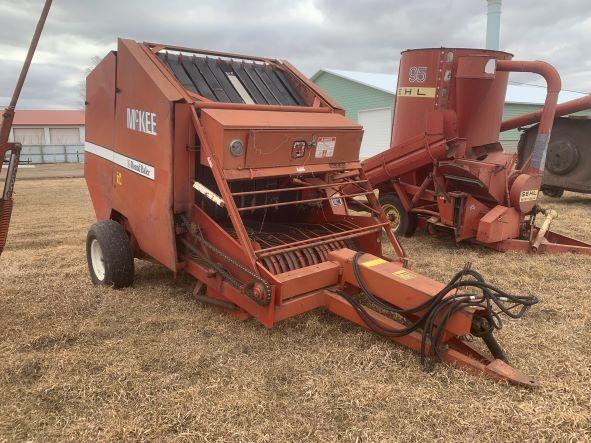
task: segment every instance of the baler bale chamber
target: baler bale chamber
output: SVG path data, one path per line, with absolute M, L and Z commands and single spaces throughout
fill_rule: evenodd
M 173 273 L 185 272 L 196 279 L 195 297 L 241 319 L 253 317 L 266 326 L 312 309 L 323 308 L 419 352 L 426 367 L 436 358 L 499 379 L 526 386 L 536 385 L 534 380 L 508 365 L 506 356 L 492 335 L 499 326 L 497 308 L 518 319 L 536 300 L 532 297 L 516 297 L 487 285 L 477 272 L 464 268 L 447 286 L 408 270 L 407 260 L 358 161 L 363 128 L 344 117 L 343 110 L 286 61 L 124 40 L 118 40 L 118 51 L 109 53 L 87 78 L 85 178 L 98 220 L 87 236 L 87 259 L 94 284 L 127 287 L 134 282 L 134 257 L 150 260 L 168 267 Z M 388 260 L 382 252 L 382 241 L 391 243 L 396 258 Z M 465 338 L 470 335 L 483 338 L 484 349 L 479 349 Z M 353 201 L 364 213 L 351 211 Z

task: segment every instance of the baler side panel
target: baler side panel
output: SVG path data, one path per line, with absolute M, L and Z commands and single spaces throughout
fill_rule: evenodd
M 176 270 L 177 259 L 173 216 L 173 101 L 181 99 L 179 94 L 148 57 L 137 43 L 120 39 L 117 78 L 118 93 L 115 120 L 115 151 L 118 158 L 123 160 L 123 166 L 119 163 L 112 164 L 116 177 L 112 200 L 113 208 L 125 216 L 140 248 L 144 253 L 171 269 Z
M 114 133 L 113 128 L 115 117 L 117 54 L 111 51 L 88 76 L 86 81 L 85 136 L 86 145 L 85 166 L 85 177 L 97 219 L 106 219 L 110 218 L 112 207 L 113 171 L 111 163 L 89 152 L 93 145 L 99 146 L 112 150 L 114 146 Z
M 174 113 L 175 123 L 173 163 L 174 172 L 173 176 L 174 184 L 174 214 L 188 211 L 192 205 L 192 199 L 194 194 L 193 185 L 195 178 L 195 146 L 196 135 L 192 124 L 191 123 L 190 105 L 185 103 L 176 103 Z

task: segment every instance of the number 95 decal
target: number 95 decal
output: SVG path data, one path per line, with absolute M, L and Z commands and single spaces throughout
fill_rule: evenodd
M 409 82 L 414 83 L 424 83 L 426 80 L 427 71 L 427 67 L 418 67 L 414 66 L 409 69 Z

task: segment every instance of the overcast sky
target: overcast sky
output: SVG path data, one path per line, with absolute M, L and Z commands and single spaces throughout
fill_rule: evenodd
M 102 57 L 115 48 L 117 37 L 287 59 L 310 77 L 321 67 L 372 72 L 392 73 L 396 72 L 400 52 L 405 49 L 424 47 L 483 47 L 485 42 L 486 0 L 220 0 L 214 1 L 180 0 L 55 0 L 19 104 L 19 108 L 82 108 L 81 85 L 94 56 Z M 564 89 L 591 93 L 591 0 L 503 0 L 501 49 L 514 53 L 518 59 L 541 59 L 555 64 L 562 76 Z M 44 0 L 0 0 L 0 104 L 6 104 L 17 77 Z M 521 75 L 513 80 L 544 84 L 538 77 Z

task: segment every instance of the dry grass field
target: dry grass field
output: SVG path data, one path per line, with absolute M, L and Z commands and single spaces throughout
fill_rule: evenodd
M 468 260 L 493 283 L 514 292 L 538 295 L 541 301 L 522 321 L 508 322 L 498 336 L 514 365 L 538 379 L 542 386 L 536 390 L 522 389 L 481 378 L 439 363 L 431 374 L 420 371 L 417 355 L 321 311 L 287 320 L 269 331 L 254 321 L 239 322 L 191 299 L 191 281 L 184 276 L 174 282 L 171 273 L 156 264 L 137 262 L 136 287 L 121 291 L 93 288 L 87 274 L 84 245 L 87 228 L 95 219 L 82 178 L 17 182 L 17 202 L 9 242 L 0 264 L 0 441 L 354 441 L 591 441 L 591 257 L 502 254 L 471 246 L 455 247 L 450 241 L 420 235 L 403 241 L 415 270 L 446 282 Z M 571 194 L 560 200 L 544 201 L 560 211 L 557 230 L 591 241 L 591 197 Z

